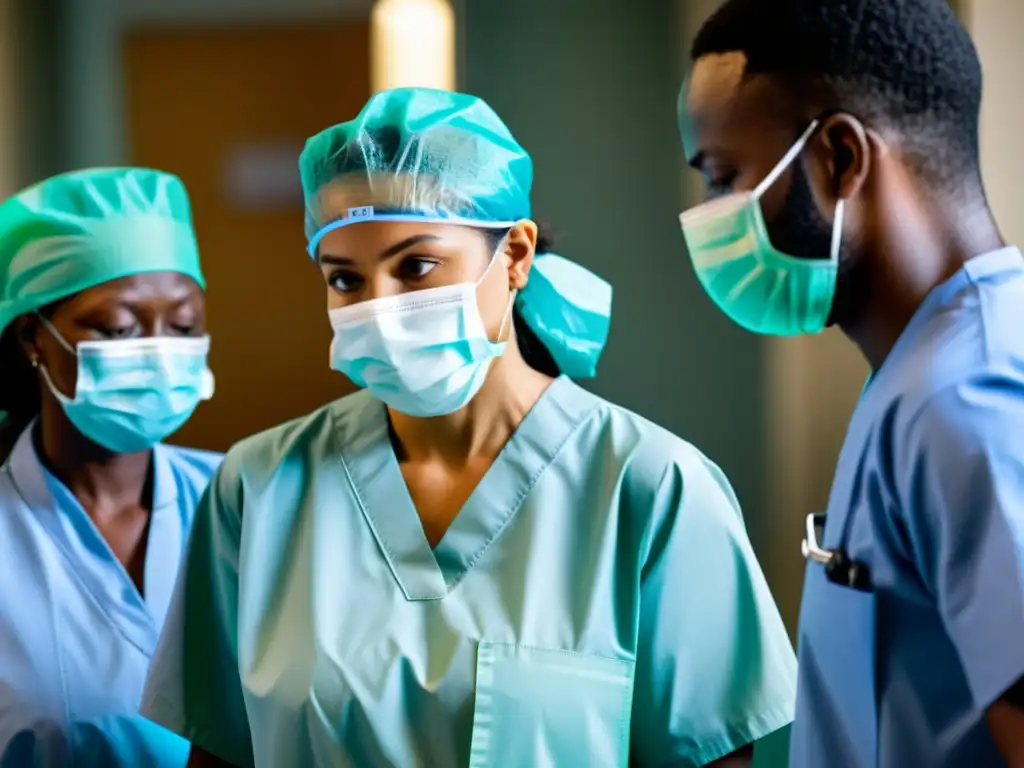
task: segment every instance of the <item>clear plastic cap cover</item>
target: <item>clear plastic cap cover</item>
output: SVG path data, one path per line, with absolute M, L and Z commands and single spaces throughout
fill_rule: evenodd
M 532 161 L 497 114 L 483 100 L 470 95 L 424 88 L 399 88 L 374 95 L 355 118 L 322 131 L 308 140 L 299 161 L 305 204 L 305 232 L 312 252 L 326 225 L 334 228 L 359 219 L 421 219 L 490 227 L 509 226 L 531 216 L 530 195 L 533 177 Z

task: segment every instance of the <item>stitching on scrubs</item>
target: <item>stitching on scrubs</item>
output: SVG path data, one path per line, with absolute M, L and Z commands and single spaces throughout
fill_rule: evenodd
M 392 552 L 374 522 L 373 517 L 369 512 L 364 498 L 364 494 L 351 472 L 345 459 L 344 445 L 339 435 L 340 427 L 332 404 L 328 411 L 333 428 L 330 435 L 336 458 L 345 474 L 364 519 L 369 526 L 392 572 L 396 572 L 396 563 Z M 373 400 L 378 406 L 384 407 L 382 403 L 375 400 L 366 392 L 367 399 Z M 405 593 L 405 586 L 399 583 L 404 595 Z
M 755 742 L 789 725 L 793 722 L 790 706 L 778 706 L 753 716 L 740 725 L 728 723 L 724 732 L 717 737 L 698 745 L 697 754 L 693 756 L 698 764 L 705 765 L 732 753 L 741 747 Z
M 446 581 L 447 593 L 451 594 L 485 554 L 494 540 L 498 538 L 534 487 L 541 476 L 554 462 L 566 444 L 584 422 L 596 412 L 599 402 L 594 400 L 589 407 L 579 411 L 575 419 L 571 421 L 565 435 L 546 463 L 532 475 L 514 502 L 510 504 L 504 517 L 491 536 L 481 546 L 475 557 L 468 561 L 465 568 L 460 575 L 449 584 Z M 340 428 L 334 409 L 330 407 L 329 412 L 334 429 L 331 430 L 331 439 L 333 443 L 337 460 L 344 472 L 365 520 L 369 526 L 389 566 L 393 571 L 396 567 L 393 553 L 375 525 L 367 507 L 363 492 L 349 469 L 345 456 L 345 450 L 339 434 Z M 540 397 L 544 397 L 549 393 L 545 391 Z
M 628 675 L 628 679 L 624 686 L 621 709 L 619 715 L 619 743 L 623 745 L 625 754 L 621 755 L 621 759 L 629 759 L 629 740 L 631 733 L 631 721 L 635 683 L 635 672 L 636 658 L 625 659 L 594 653 L 582 653 L 578 651 L 567 649 L 543 647 L 531 644 L 505 643 L 487 641 L 492 648 L 507 648 L 541 652 L 539 653 L 563 655 L 583 659 L 594 659 L 613 663 L 624 668 Z
M 576 650 L 546 647 L 530 644 L 508 643 L 488 641 L 491 646 L 495 648 L 511 648 L 542 652 L 543 653 L 554 653 L 586 659 L 590 658 L 613 662 L 631 669 L 635 664 L 636 658 L 626 659 L 601 654 L 591 653 L 582 653 Z
M 509 505 L 508 509 L 504 517 L 493 533 L 480 548 L 475 557 L 468 561 L 466 567 L 458 577 L 452 581 L 449 587 L 449 594 L 453 591 L 469 573 L 475 565 L 485 554 L 493 541 L 499 537 L 521 506 L 525 499 L 533 489 L 539 479 L 555 461 L 566 444 L 586 419 L 590 418 L 597 409 L 597 403 L 592 403 L 590 407 L 580 412 L 575 420 L 571 422 L 570 426 L 562 440 L 551 454 L 551 458 L 531 477 L 513 503 Z M 548 392 L 541 394 L 542 399 Z M 510 439 L 514 439 L 515 432 Z

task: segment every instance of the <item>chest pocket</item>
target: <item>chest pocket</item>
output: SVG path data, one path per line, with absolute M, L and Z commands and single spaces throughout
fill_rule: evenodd
M 557 768 L 570 765 L 585 765 L 591 768 L 623 768 L 628 765 L 629 731 L 634 671 L 634 662 L 515 645 L 481 642 L 478 651 L 470 768 Z

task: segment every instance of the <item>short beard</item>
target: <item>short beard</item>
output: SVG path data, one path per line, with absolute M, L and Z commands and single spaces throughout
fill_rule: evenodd
M 797 161 L 792 168 L 790 186 L 781 211 L 772 221 L 766 223 L 771 242 L 776 250 L 797 258 L 810 259 L 827 259 L 831 252 L 832 224 L 825 219 L 817 207 L 809 181 L 801 163 Z M 836 288 L 827 326 L 855 324 L 863 309 L 863 299 L 867 292 L 867 282 L 861 254 L 852 243 L 843 242 L 840 249 Z

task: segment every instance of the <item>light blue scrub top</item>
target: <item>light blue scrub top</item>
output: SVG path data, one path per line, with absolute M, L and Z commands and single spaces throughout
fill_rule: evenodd
M 187 761 L 189 744 L 137 714 L 145 677 L 171 597 L 196 504 L 221 459 L 219 455 L 159 445 L 154 448 L 154 495 L 144 576 L 145 601 L 71 492 L 42 466 L 34 449 L 31 426 L 23 432 L 0 472 L 0 729 L 0 767 L 5 768 L 181 768 Z
M 143 712 L 239 768 L 421 766 L 436 768 L 626 766 L 630 753 L 640 766 L 703 765 L 792 722 L 796 657 L 749 543 L 735 497 L 722 473 L 690 444 L 561 378 L 551 385 L 504 448 L 436 548 L 429 548 L 390 441 L 385 407 L 363 391 L 303 418 L 250 439 L 232 449 L 198 510 L 189 556 L 150 676 Z
M 823 543 L 828 549 L 844 545 L 851 557 L 869 565 L 875 592 L 863 593 L 828 582 L 820 563 L 807 566 L 799 642 L 800 678 L 797 718 L 791 736 L 791 768 L 982 768 L 1004 766 L 985 728 L 984 711 L 1024 673 L 1024 262 L 1016 249 L 1009 248 L 975 258 L 926 299 L 865 391 L 850 424 L 832 488 Z

